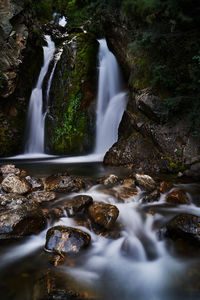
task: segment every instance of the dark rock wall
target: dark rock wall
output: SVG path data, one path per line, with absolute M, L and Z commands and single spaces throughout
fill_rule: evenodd
M 41 48 L 42 39 L 39 27 L 35 25 L 36 19 L 32 7 L 31 1 L 27 0 L 20 1 L 2 0 L 0 2 L 0 85 L 0 156 L 5 156 L 18 153 L 22 150 L 27 106 L 32 88 L 36 82 L 43 60 L 42 47 Z
M 192 136 L 190 129 L 190 120 L 188 114 L 183 111 L 180 115 L 177 115 L 168 122 L 163 123 L 161 112 L 159 110 L 160 105 L 165 98 L 171 96 L 158 90 L 155 92 L 151 87 L 148 69 L 148 59 L 144 58 L 142 62 L 143 68 L 147 71 L 141 79 L 138 72 L 141 62 L 141 58 L 137 54 L 130 50 L 129 44 L 131 39 L 129 28 L 127 23 L 119 19 L 117 21 L 112 17 L 105 19 L 105 29 L 109 46 L 116 56 L 121 65 L 128 83 L 129 93 L 129 99 L 128 104 L 119 128 L 119 138 L 117 143 L 106 153 L 104 161 L 106 164 L 119 165 L 128 165 L 138 170 L 144 170 L 154 172 L 174 172 L 183 171 L 197 164 L 200 160 L 200 138 Z

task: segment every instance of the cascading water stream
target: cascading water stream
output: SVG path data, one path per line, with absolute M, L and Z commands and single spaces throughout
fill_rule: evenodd
M 50 36 L 45 34 L 45 38 L 47 42 L 47 46 L 43 46 L 44 56 L 44 63 L 39 76 L 36 86 L 32 91 L 30 99 L 29 107 L 28 112 L 27 131 L 26 135 L 27 137 L 25 147 L 25 154 L 39 153 L 42 154 L 44 153 L 44 137 L 45 113 L 43 113 L 43 98 L 42 87 L 44 78 L 48 70 L 49 65 L 53 57 L 55 50 L 55 45 Z M 52 76 L 50 76 L 49 83 L 52 79 Z
M 122 89 L 122 80 L 121 80 L 119 67 L 115 56 L 109 51 L 105 38 L 98 41 L 100 45 L 99 52 L 99 76 L 98 85 L 97 108 L 96 133 L 96 138 L 95 153 L 104 155 L 107 150 L 117 141 L 118 135 L 118 127 L 122 117 L 124 110 L 126 106 L 126 93 Z

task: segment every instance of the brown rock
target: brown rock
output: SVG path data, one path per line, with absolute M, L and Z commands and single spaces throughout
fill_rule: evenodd
M 171 220 L 167 225 L 167 234 L 170 238 L 174 239 L 183 238 L 186 240 L 196 242 L 200 245 L 200 217 L 194 215 L 186 214 L 180 214 Z
M 47 230 L 45 249 L 46 250 L 50 252 L 61 253 L 65 255 L 66 254 L 73 253 L 77 253 L 81 250 L 89 245 L 91 239 L 90 235 L 86 233 L 81 230 L 75 228 L 62 226 L 58 226 L 50 228 L 48 231 Z
M 46 186 L 46 190 L 50 191 L 61 192 L 76 192 L 80 190 L 83 186 L 83 180 L 74 176 L 62 175 L 64 176 L 56 175 L 55 176 L 51 176 L 46 179 L 45 182 Z
M 75 216 L 78 212 L 85 211 L 86 208 L 93 203 L 93 201 L 92 197 L 85 195 L 78 195 L 69 200 L 65 203 L 65 208 L 69 217 Z
M 28 195 L 28 198 L 36 201 L 40 203 L 45 202 L 47 202 L 55 200 L 56 196 L 57 195 L 53 192 L 39 191 L 35 191 Z
M 119 214 L 119 211 L 117 207 L 116 206 L 100 202 L 94 202 L 88 209 L 88 215 L 91 220 L 95 223 L 105 228 L 106 229 L 111 229 L 115 223 L 116 220 Z
M 8 174 L 4 179 L 1 184 L 3 189 L 7 192 L 11 193 L 24 194 L 30 191 L 30 186 L 28 182 L 23 178 L 21 179 L 20 177 L 13 174 Z
M 185 192 L 182 191 L 178 189 L 175 189 L 167 195 L 166 196 L 165 198 L 166 202 L 174 204 L 189 204 L 190 202 L 190 201 L 186 195 Z
M 137 174 L 135 176 L 137 185 L 142 189 L 146 191 L 151 192 L 156 188 L 156 184 L 152 177 L 151 177 L 147 175 L 143 175 Z
M 173 183 L 164 181 L 162 181 L 160 185 L 160 192 L 164 194 L 165 193 L 169 192 L 173 186 Z
M 16 168 L 15 165 L 11 164 L 6 164 L 8 165 L 2 165 L 0 168 L 1 172 L 3 176 L 4 177 L 5 177 L 9 174 L 11 174 L 20 175 L 20 171 L 21 173 L 20 169 Z

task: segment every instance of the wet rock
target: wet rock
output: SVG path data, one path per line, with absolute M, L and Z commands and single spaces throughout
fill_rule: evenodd
M 30 191 L 30 186 L 28 182 L 23 178 L 20 178 L 20 177 L 13 174 L 8 174 L 4 179 L 1 184 L 3 189 L 7 192 L 11 193 L 24 194 Z
M 174 189 L 173 191 L 166 195 L 165 200 L 167 203 L 178 204 L 189 204 L 190 202 L 190 201 L 185 193 L 185 192 L 182 191 L 178 189 Z
M 186 240 L 200 244 L 200 217 L 194 215 L 188 214 L 180 214 L 174 218 L 166 225 L 167 229 L 167 236 L 175 240 L 181 238 L 185 239 Z
M 130 257 L 130 258 L 135 260 L 137 261 L 141 259 L 141 250 L 142 249 L 138 248 L 138 245 L 136 241 L 132 239 L 128 238 L 126 238 L 122 244 L 121 249 L 122 254 L 126 256 L 126 257 Z
M 46 218 L 37 204 L 21 196 L 17 195 L 5 195 L 3 199 L 1 196 L 1 206 L 3 201 L 4 203 L 3 208 L 0 212 L 0 240 L 14 239 L 22 237 L 28 235 L 37 233 L 44 229 L 46 225 Z
M 20 169 L 16 168 L 15 165 L 11 164 L 6 164 L 8 165 L 2 165 L 0 168 L 1 172 L 3 177 L 5 177 L 9 174 L 11 174 L 20 175 L 20 171 L 21 173 Z
M 148 192 L 152 192 L 156 187 L 156 184 L 152 177 L 148 176 L 149 175 L 144 175 L 136 174 L 135 176 L 136 180 L 136 184 L 142 189 Z
M 83 180 L 80 178 L 73 176 L 63 175 L 65 176 L 54 175 L 56 176 L 51 176 L 46 179 L 45 182 L 45 189 L 49 191 L 62 192 L 78 192 L 83 186 Z
M 149 203 L 154 202 L 159 200 L 160 196 L 160 193 L 157 189 L 152 192 L 152 193 L 144 195 L 144 197 L 142 199 L 142 203 Z
M 115 197 L 119 199 L 120 200 L 125 200 L 138 194 L 138 191 L 136 186 L 135 185 L 135 181 L 131 178 L 127 178 L 123 180 L 122 184 L 114 187 L 113 189 L 115 192 Z
M 46 218 L 51 219 L 59 219 L 66 216 L 65 213 L 62 208 L 58 207 L 54 207 L 54 208 L 47 209 L 47 208 L 42 209 L 43 213 L 44 214 Z
M 162 181 L 160 185 L 160 192 L 164 194 L 170 191 L 173 186 L 173 183 L 170 182 Z
M 69 217 L 75 216 L 77 213 L 85 211 L 87 207 L 93 203 L 93 201 L 92 197 L 85 195 L 78 195 L 69 200 L 65 203 L 65 208 Z
M 28 183 L 32 186 L 32 190 L 34 191 L 38 190 L 42 190 L 44 187 L 44 185 L 41 179 L 29 176 L 26 176 L 25 178 Z
M 28 198 L 36 201 L 40 203 L 45 202 L 47 202 L 55 200 L 56 196 L 57 195 L 53 192 L 39 191 L 35 191 L 28 195 Z
M 14 209 L 23 204 L 27 202 L 27 198 L 21 195 L 12 193 L 7 193 L 9 194 L 0 194 L 0 211 L 7 209 Z
M 75 228 L 62 226 L 58 226 L 50 228 L 47 232 L 45 248 L 45 250 L 52 252 L 59 253 L 65 254 L 63 255 L 77 253 L 81 250 L 89 245 L 91 239 L 90 235 L 86 233 L 81 230 Z
M 88 215 L 89 217 L 94 223 L 99 225 L 106 229 L 111 229 L 114 225 L 119 214 L 119 211 L 117 207 L 116 206 L 100 202 L 94 202 L 88 209 Z
M 104 184 L 105 185 L 109 185 L 117 183 L 119 180 L 119 179 L 116 175 L 112 174 L 110 175 L 100 179 L 100 183 Z

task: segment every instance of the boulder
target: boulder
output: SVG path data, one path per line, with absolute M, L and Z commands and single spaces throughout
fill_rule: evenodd
M 31 199 L 40 203 L 44 202 L 48 202 L 54 200 L 55 200 L 56 196 L 57 195 L 53 192 L 41 191 L 35 191 L 28 195 L 28 198 Z
M 141 90 L 136 96 L 136 102 L 138 109 L 142 111 L 148 118 L 153 120 L 155 121 L 159 121 L 160 117 L 159 110 L 159 106 L 162 100 L 158 97 L 152 94 L 151 93 L 148 89 L 143 89 L 145 90 Z
M 64 192 L 77 192 L 83 187 L 83 183 L 82 179 L 78 178 L 74 176 L 62 175 L 55 175 L 47 178 L 46 177 L 45 184 L 45 188 L 47 191 Z
M 165 200 L 167 203 L 176 204 L 189 204 L 190 202 L 190 201 L 187 196 L 186 193 L 178 189 L 174 189 L 174 190 L 170 192 L 170 193 L 166 195 Z
M 63 255 L 70 254 L 75 254 L 79 252 L 81 250 L 89 245 L 91 239 L 90 235 L 86 233 L 81 230 L 75 228 L 62 226 L 57 226 L 50 228 L 47 232 L 46 239 L 45 250 L 49 252 L 60 253 L 65 254 Z
M 4 179 L 1 184 L 3 189 L 7 192 L 10 193 L 24 194 L 30 191 L 30 186 L 28 182 L 23 178 L 20 178 L 20 177 L 13 174 L 8 174 Z
M 145 194 L 142 199 L 142 203 L 149 203 L 157 201 L 159 201 L 160 196 L 160 192 L 156 189 L 151 193 Z
M 200 217 L 194 215 L 188 214 L 180 214 L 174 218 L 166 225 L 167 229 L 167 235 L 171 238 L 175 240 L 182 238 L 188 241 L 191 241 L 200 244 Z
M 68 200 L 65 204 L 65 208 L 69 217 L 75 216 L 77 213 L 85 211 L 87 207 L 93 203 L 93 201 L 92 197 L 85 195 L 80 195 L 73 197 L 74 198 Z
M 38 205 L 34 202 L 22 196 L 18 195 L 10 194 L 5 195 L 1 195 L 0 226 L 0 240 L 15 239 L 32 234 L 36 234 L 46 227 L 46 219 L 44 215 Z
M 89 217 L 94 223 L 99 225 L 106 229 L 111 229 L 114 225 L 119 214 L 119 211 L 117 207 L 113 205 L 108 204 L 101 202 L 94 202 L 93 204 L 89 206 L 88 211 L 88 215 Z
M 136 180 L 136 184 L 142 189 L 148 192 L 152 192 L 156 187 L 156 184 L 152 177 L 148 176 L 149 175 L 144 175 L 136 174 L 135 176 Z

